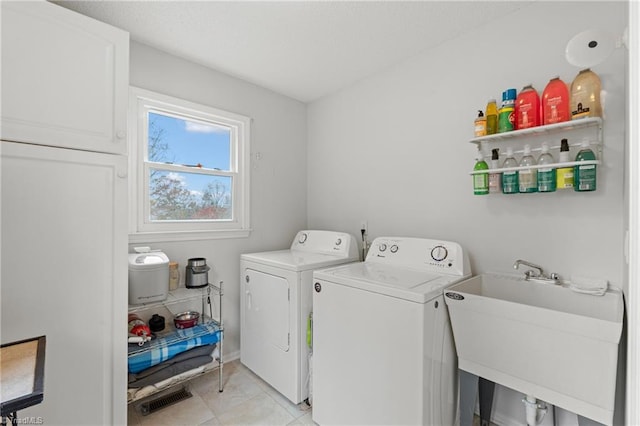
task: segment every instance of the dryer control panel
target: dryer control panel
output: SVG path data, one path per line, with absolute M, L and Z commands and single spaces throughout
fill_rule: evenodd
M 469 262 L 461 246 L 454 242 L 419 238 L 401 237 L 379 237 L 374 240 L 371 245 L 365 261 L 395 265 L 446 274 L 461 276 L 470 275 L 470 269 Z
M 291 246 L 291 250 L 301 251 L 315 253 L 324 253 L 347 258 L 358 258 L 358 249 L 355 237 L 347 233 L 329 231 L 315 230 L 304 230 L 298 232 L 293 241 Z

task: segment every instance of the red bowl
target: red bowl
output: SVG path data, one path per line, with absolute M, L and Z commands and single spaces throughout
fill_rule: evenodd
M 174 316 L 174 324 L 177 329 L 183 329 L 190 328 L 198 324 L 199 317 L 200 313 L 193 311 L 187 311 Z

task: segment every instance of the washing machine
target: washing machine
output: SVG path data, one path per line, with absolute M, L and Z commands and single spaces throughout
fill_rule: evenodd
M 308 326 L 309 315 L 312 309 L 313 270 L 360 260 L 356 239 L 348 233 L 314 230 L 305 230 L 297 233 L 289 249 L 241 255 L 241 362 L 296 405 L 308 398 L 309 377 L 309 349 L 310 330 Z
M 460 245 L 454 242 L 416 238 L 385 238 L 374 239 L 364 262 L 329 268 L 314 272 L 313 312 L 313 421 L 321 425 L 453 425 L 456 419 L 457 407 L 457 361 L 449 317 L 443 297 L 443 289 L 470 276 L 469 262 Z

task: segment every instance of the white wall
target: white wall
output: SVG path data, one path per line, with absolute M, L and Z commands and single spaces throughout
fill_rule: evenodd
M 629 108 L 627 112 L 628 130 L 628 169 L 627 169 L 629 188 L 626 192 L 629 208 L 629 259 L 628 278 L 630 285 L 626 294 L 628 306 L 627 315 L 628 335 L 626 399 L 626 424 L 640 424 L 640 358 L 640 289 L 636 283 L 640 282 L 640 250 L 640 203 L 640 122 L 636 119 L 640 114 L 640 58 L 638 54 L 640 43 L 640 2 L 630 2 L 629 35 L 629 44 L 631 52 L 629 60 Z
M 608 278 L 611 284 L 624 288 L 624 180 L 626 69 L 627 49 L 617 49 L 604 64 L 593 67 L 606 91 L 603 164 L 599 172 L 598 190 L 593 193 L 560 192 L 548 194 L 473 196 L 470 172 L 473 167 L 476 147 L 468 142 L 473 136 L 473 119 L 489 98 L 501 99 L 501 91 L 512 87 L 518 90 L 531 82 L 540 93 L 555 74 L 570 84 L 579 70 L 564 59 L 565 46 L 574 35 L 587 29 L 603 29 L 620 36 L 627 24 L 627 4 L 615 2 L 533 2 L 514 14 L 473 30 L 403 63 L 368 78 L 348 89 L 312 103 L 308 110 L 308 224 L 310 228 L 333 228 L 357 233 L 362 219 L 368 220 L 370 238 L 386 235 L 429 237 L 457 241 L 468 250 L 474 274 L 490 271 L 512 271 L 513 262 L 518 258 L 529 260 L 566 277 L 577 274 Z M 497 414 L 509 419 L 506 424 L 524 424 L 523 406 L 509 391 L 499 389 L 494 408 Z
M 225 291 L 223 306 L 225 325 L 225 342 L 224 351 L 227 356 L 238 356 L 240 348 L 239 258 L 241 253 L 288 248 L 297 231 L 306 227 L 306 108 L 304 104 L 260 87 L 181 59 L 139 43 L 131 42 L 130 83 L 135 86 L 251 117 L 251 226 L 253 230 L 248 238 L 158 243 L 153 243 L 151 247 L 162 249 L 171 259 L 179 262 L 181 271 L 181 285 L 184 285 L 184 268 L 190 257 L 205 257 L 212 268 L 208 278 L 213 282 L 224 281 Z

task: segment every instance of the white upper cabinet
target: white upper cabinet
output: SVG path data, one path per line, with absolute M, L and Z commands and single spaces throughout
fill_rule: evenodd
M 1 85 L 1 139 L 118 154 L 126 154 L 126 121 L 129 57 L 129 34 L 124 31 L 45 1 L 31 2 L 3 2 L 1 4 L 1 58 L 2 62 Z

